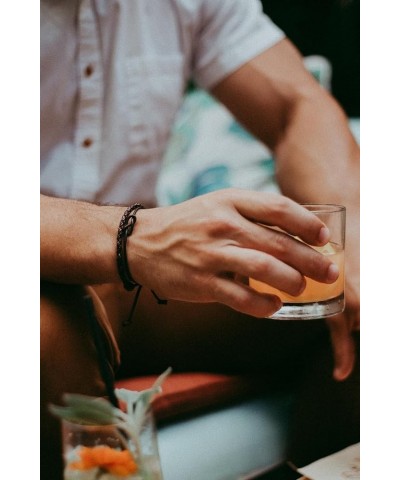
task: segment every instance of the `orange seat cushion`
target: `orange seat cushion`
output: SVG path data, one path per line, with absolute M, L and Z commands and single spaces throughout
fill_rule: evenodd
M 165 420 L 211 408 L 237 400 L 255 391 L 260 384 L 255 377 L 238 376 L 207 373 L 173 373 L 163 382 L 162 393 L 156 396 L 153 401 L 153 410 L 157 420 Z M 123 388 L 135 391 L 140 391 L 151 387 L 158 376 L 145 376 L 119 380 L 116 383 L 116 388 Z

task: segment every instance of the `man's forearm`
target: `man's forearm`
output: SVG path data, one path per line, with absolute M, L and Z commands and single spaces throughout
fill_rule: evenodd
M 301 98 L 293 105 L 290 115 L 290 119 L 275 149 L 278 181 L 283 193 L 300 202 L 329 202 L 346 203 L 352 207 L 359 206 L 359 148 L 349 129 L 347 119 L 341 109 L 331 97 L 321 91 L 316 94 Z
M 231 110 L 238 120 L 273 151 L 276 158 L 277 173 L 279 184 L 284 194 L 300 202 L 335 202 L 344 203 L 343 196 L 353 204 L 358 199 L 359 149 L 349 129 L 346 116 L 335 100 L 326 92 L 304 68 L 303 60 L 299 53 L 288 40 L 282 40 L 278 44 L 262 53 L 215 86 L 211 92 Z
M 124 207 L 101 207 L 83 202 L 53 198 L 41 195 L 41 240 L 40 244 L 41 254 L 41 278 L 62 283 L 70 283 L 89 284 L 110 282 L 118 280 L 115 256 L 116 234 L 120 219 L 124 211 Z

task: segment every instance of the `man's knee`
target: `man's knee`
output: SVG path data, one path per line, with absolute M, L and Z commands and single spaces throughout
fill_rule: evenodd
M 84 302 L 85 291 L 84 287 L 44 284 L 41 287 L 41 343 L 40 347 L 42 392 L 47 396 L 59 400 L 62 393 L 67 392 L 94 393 L 98 394 L 102 393 L 102 385 L 97 362 L 97 353 L 91 335 L 89 322 L 86 314 Z
M 78 393 L 96 396 L 104 395 L 104 386 L 99 371 L 97 353 L 91 335 L 90 327 L 85 308 L 84 297 L 88 292 L 85 288 L 77 286 L 69 286 L 45 283 L 41 285 L 41 341 L 40 347 L 41 373 L 41 387 L 40 391 L 41 401 L 41 447 L 43 459 L 41 469 L 43 478 L 62 479 L 61 438 L 59 420 L 50 415 L 48 408 L 50 403 L 61 404 L 63 393 Z

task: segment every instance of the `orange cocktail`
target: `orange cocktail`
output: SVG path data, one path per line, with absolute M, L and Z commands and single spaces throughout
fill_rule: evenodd
M 328 256 L 339 268 L 339 278 L 332 284 L 321 283 L 306 277 L 306 287 L 300 296 L 292 296 L 260 281 L 250 278 L 249 285 L 257 291 L 277 295 L 282 301 L 282 307 L 269 318 L 288 320 L 316 319 L 327 317 L 343 312 L 345 304 L 344 295 L 344 267 L 345 237 L 346 210 L 344 206 L 331 204 L 310 204 L 302 206 L 315 215 L 328 227 L 330 234 L 330 241 L 322 247 L 311 246 L 322 254 Z
M 284 303 L 299 303 L 322 302 L 337 298 L 344 294 L 344 250 L 332 243 L 329 243 L 322 247 L 312 247 L 324 255 L 329 256 L 330 260 L 338 266 L 339 270 L 339 277 L 334 283 L 330 284 L 321 283 L 307 277 L 305 277 L 306 281 L 306 287 L 300 296 L 292 296 L 260 281 L 250 278 L 249 283 L 251 287 L 260 292 L 273 294 L 278 296 Z

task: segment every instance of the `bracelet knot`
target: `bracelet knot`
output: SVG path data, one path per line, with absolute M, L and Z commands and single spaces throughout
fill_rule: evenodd
M 123 322 L 124 327 L 130 324 L 132 320 L 142 287 L 143 286 L 134 280 L 130 272 L 128 263 L 126 245 L 128 237 L 132 235 L 137 220 L 136 215 L 139 210 L 145 207 L 137 202 L 126 209 L 121 219 L 117 234 L 117 266 L 119 275 L 125 289 L 131 291 L 137 288 L 129 316 L 127 320 Z M 158 297 L 156 293 L 151 289 L 152 294 L 160 305 L 166 305 L 168 301 Z
M 142 204 L 136 203 L 126 209 L 121 219 L 118 230 L 117 237 L 117 264 L 118 272 L 125 289 L 131 291 L 140 284 L 134 280 L 130 272 L 127 257 L 126 245 L 128 237 L 132 235 L 137 218 L 136 215 L 139 210 L 144 208 Z

